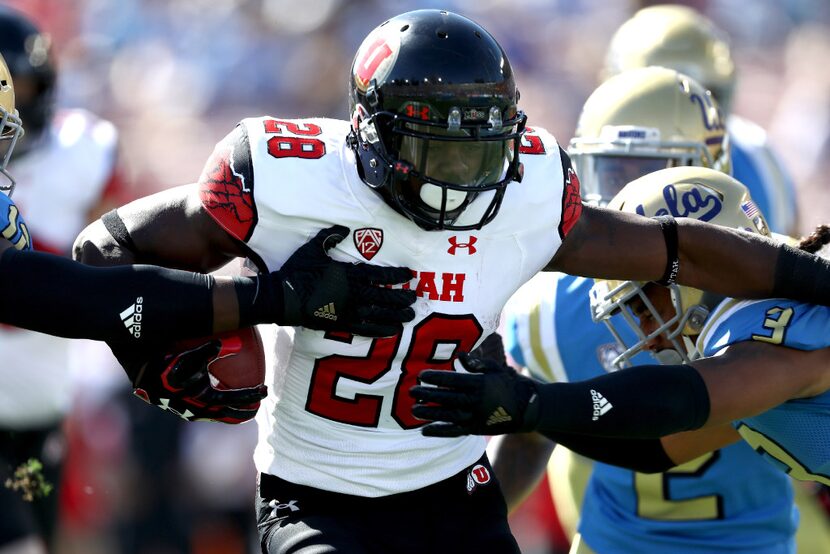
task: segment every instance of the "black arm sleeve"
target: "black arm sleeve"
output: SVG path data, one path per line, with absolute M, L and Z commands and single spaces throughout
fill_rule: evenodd
M 676 465 L 667 455 L 659 439 L 639 439 L 600 437 L 559 432 L 555 432 L 546 436 L 558 444 L 566 447 L 579 454 L 600 462 L 621 467 L 642 473 L 659 473 L 667 471 Z
M 775 269 L 775 279 L 772 296 L 792 299 L 817 304 L 830 305 L 830 288 L 827 284 L 830 273 L 830 260 L 786 245 L 781 245 Z
M 213 327 L 212 276 L 150 266 L 91 267 L 53 255 L 7 249 L 0 257 L 0 322 L 63 337 L 82 338 L 139 344 L 210 335 Z
M 678 432 L 700 428 L 708 420 L 710 408 L 709 397 L 703 377 L 690 365 L 665 366 L 655 365 L 634 367 L 581 382 L 544 384 L 539 386 L 538 423 L 535 430 L 551 438 L 558 432 L 564 432 L 608 437 L 631 438 L 656 438 Z

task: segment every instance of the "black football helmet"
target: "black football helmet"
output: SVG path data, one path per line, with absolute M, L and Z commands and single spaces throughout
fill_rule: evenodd
M 527 117 L 516 107 L 519 96 L 510 64 L 502 48 L 486 30 L 471 20 L 446 11 L 419 10 L 400 15 L 385 22 L 371 32 L 358 50 L 352 65 L 350 80 L 351 143 L 358 161 L 358 170 L 364 182 L 378 191 L 391 206 L 425 229 L 469 230 L 481 228 L 497 215 L 508 183 L 520 180 L 519 148 Z M 463 225 L 453 223 L 478 195 L 489 194 L 489 201 L 477 221 Z
M 16 104 L 21 119 L 26 129 L 26 134 L 15 151 L 15 155 L 21 154 L 39 137 L 50 122 L 54 107 L 55 95 L 56 72 L 51 53 L 51 38 L 39 30 L 32 21 L 19 12 L 6 6 L 0 6 L 0 53 L 5 59 L 17 89 Z M 24 80 L 30 80 L 31 93 L 25 91 L 23 84 Z

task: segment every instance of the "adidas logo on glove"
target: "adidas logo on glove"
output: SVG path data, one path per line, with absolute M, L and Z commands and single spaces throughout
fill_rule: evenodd
M 314 316 L 332 320 L 332 321 L 336 321 L 338 318 L 335 312 L 335 307 L 333 302 L 328 303 L 330 304 L 325 305 L 318 309 L 314 312 Z
M 490 415 L 486 422 L 486 425 L 493 425 L 510 421 L 512 420 L 512 416 L 509 415 L 504 408 L 500 406 Z
M 592 421 L 597 421 L 599 417 L 605 414 L 613 408 L 612 404 L 599 393 L 591 388 L 591 394 L 593 402 L 593 414 Z

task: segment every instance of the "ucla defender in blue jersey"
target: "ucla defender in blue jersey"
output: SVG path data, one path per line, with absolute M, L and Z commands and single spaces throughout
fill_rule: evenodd
M 690 534 L 695 543 L 685 544 L 683 524 L 651 531 L 648 541 L 635 539 L 649 517 L 630 518 L 628 536 L 615 533 L 613 542 L 592 524 L 611 525 L 634 510 L 617 511 L 612 498 L 590 488 L 586 493 L 582 541 L 576 544 L 575 552 L 685 552 L 697 546 L 697 551 L 793 552 L 793 545 L 787 541 L 776 543 L 774 537 L 786 531 L 786 521 L 774 517 L 775 510 L 791 499 L 774 491 L 775 476 L 753 462 L 752 456 L 783 476 L 829 483 L 830 437 L 823 437 L 830 392 L 828 325 L 830 314 L 824 307 L 780 300 L 738 301 L 671 284 L 666 288 L 653 283 L 598 281 L 592 292 L 592 310 L 596 319 L 608 323 L 621 348 L 615 363 L 624 366 L 645 350 L 692 365 L 643 366 L 607 374 L 584 382 L 543 384 L 521 377 L 502 365 L 468 358 L 464 362 L 470 374 L 448 377 L 431 372 L 421 373 L 422 382 L 440 387 L 413 388 L 413 397 L 438 405 L 417 407 L 419 417 L 448 422 L 425 428 L 424 434 L 441 436 L 459 433 L 491 434 L 535 430 L 589 457 L 649 473 L 670 468 L 689 470 L 686 479 L 704 478 L 721 460 L 708 454 L 718 448 L 721 457 L 731 449 L 743 448 L 748 457 L 721 476 L 725 492 L 710 500 L 708 507 L 725 514 L 732 502 L 745 516 L 700 524 L 705 531 Z M 707 208 L 689 216 L 763 235 L 768 232 L 762 215 L 738 182 L 724 174 L 701 168 L 673 168 L 651 174 L 627 185 L 608 207 L 654 217 L 668 210 L 674 197 L 698 198 Z M 619 312 L 635 336 L 634 341 L 625 341 L 608 315 Z M 689 500 L 698 504 L 698 514 L 707 505 L 703 495 L 692 495 Z M 813 246 L 830 238 L 828 228 L 808 243 Z M 673 477 L 681 482 L 680 474 L 664 473 L 663 485 L 672 486 Z M 741 486 L 763 475 L 763 480 L 733 496 Z M 502 409 L 498 424 L 490 417 L 495 406 Z M 598 503 L 589 509 L 593 492 Z M 655 437 L 690 430 L 659 439 Z
M 764 464 L 743 444 L 701 458 L 688 466 L 664 475 L 645 475 L 605 464 L 596 464 L 591 474 L 590 463 L 559 448 L 549 466 L 551 489 L 562 524 L 572 535 L 583 490 L 587 487 L 579 530 L 585 541 L 601 552 L 627 552 L 639 544 L 650 544 L 654 551 L 707 552 L 716 544 L 747 552 L 779 552 L 790 548 L 797 523 L 789 481 Z M 654 67 L 630 70 L 605 81 L 586 102 L 569 149 L 582 178 L 585 199 L 604 205 L 627 182 L 666 165 L 697 165 L 729 171 L 728 139 L 720 122 L 703 119 L 698 98 L 706 98 L 703 88 L 692 80 L 669 69 Z M 537 276 L 513 298 L 506 308 L 506 346 L 515 361 L 539 379 L 562 382 L 583 380 L 614 370 L 613 362 L 621 352 L 609 330 L 592 322 L 588 294 L 594 280 L 559 274 Z M 510 506 L 515 506 L 537 478 L 554 444 L 524 435 L 494 441 L 490 450 Z M 697 198 L 680 197 L 667 208 L 677 217 L 709 208 Z M 738 481 L 729 478 L 739 466 L 750 479 Z M 653 363 L 644 352 L 634 362 Z M 767 491 L 763 498 L 755 490 Z
M 691 76 L 712 92 L 719 103 L 726 120 L 726 127 L 730 140 L 732 175 L 748 187 L 755 203 L 765 216 L 772 231 L 791 236 L 799 236 L 799 221 L 794 182 L 775 151 L 771 149 L 764 128 L 732 111 L 732 101 L 737 81 L 737 74 L 726 35 L 707 18 L 689 6 L 663 4 L 645 8 L 638 11 L 615 32 L 608 47 L 603 73 L 606 78 L 633 68 L 656 65 L 672 68 Z M 812 493 L 816 487 L 796 486 L 796 500 L 801 515 L 796 544 L 800 552 L 830 552 L 830 521 Z

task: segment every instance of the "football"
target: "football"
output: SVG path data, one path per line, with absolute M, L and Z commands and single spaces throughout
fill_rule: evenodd
M 212 385 L 217 389 L 224 390 L 255 387 L 264 383 L 265 375 L 265 355 L 261 337 L 256 327 L 249 327 L 242 329 L 218 334 L 202 338 L 181 340 L 174 343 L 173 351 L 182 352 L 199 346 L 211 340 L 219 340 L 222 346 L 218 358 L 208 364 L 208 369 Z

